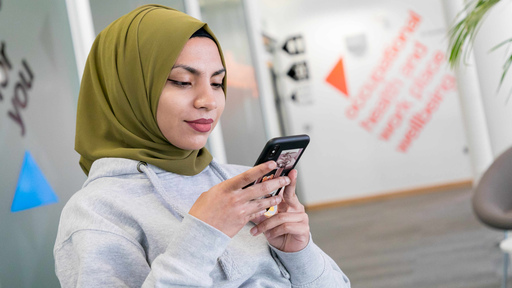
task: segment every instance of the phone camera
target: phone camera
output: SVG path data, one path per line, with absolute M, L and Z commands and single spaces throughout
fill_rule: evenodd
M 272 158 L 276 155 L 279 150 L 279 145 L 277 145 L 273 147 L 270 152 L 268 156 L 268 158 Z

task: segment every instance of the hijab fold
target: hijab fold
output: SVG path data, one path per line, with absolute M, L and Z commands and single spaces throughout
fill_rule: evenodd
M 80 165 L 87 176 L 93 161 L 106 157 L 126 158 L 146 162 L 168 171 L 184 175 L 195 175 L 202 171 L 211 161 L 212 157 L 206 148 L 195 150 L 184 150 L 174 146 L 162 134 L 157 124 L 156 114 L 159 98 L 170 71 L 184 46 L 194 32 L 203 27 L 215 39 L 222 61 L 225 66 L 220 46 L 207 24 L 176 10 L 160 5 L 144 5 L 121 17 L 99 33 L 92 46 L 84 71 L 79 94 L 75 143 L 75 150 L 81 155 Z

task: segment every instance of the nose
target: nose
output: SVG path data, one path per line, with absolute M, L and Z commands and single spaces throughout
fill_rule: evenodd
M 194 107 L 198 109 L 202 109 L 213 110 L 217 108 L 217 101 L 214 89 L 210 84 L 208 80 L 207 82 L 199 84 L 196 93 L 196 97 L 194 101 Z

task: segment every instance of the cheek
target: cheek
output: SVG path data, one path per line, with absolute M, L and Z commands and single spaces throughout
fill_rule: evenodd
M 221 97 L 219 97 L 218 104 L 217 108 L 219 112 L 218 113 L 218 117 L 220 118 L 224 110 L 226 102 L 226 98 L 224 94 L 223 92 Z
M 177 119 L 179 115 L 179 109 L 176 109 L 177 107 L 176 103 L 174 103 L 172 95 L 169 95 L 163 92 L 158 102 L 157 113 L 157 123 L 161 131 L 165 133 L 166 128 L 173 124 Z

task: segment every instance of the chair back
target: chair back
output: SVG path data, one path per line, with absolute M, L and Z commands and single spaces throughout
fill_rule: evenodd
M 472 201 L 474 211 L 479 220 L 490 227 L 503 230 L 512 230 L 512 146 L 499 156 L 495 160 L 486 171 L 475 189 Z

